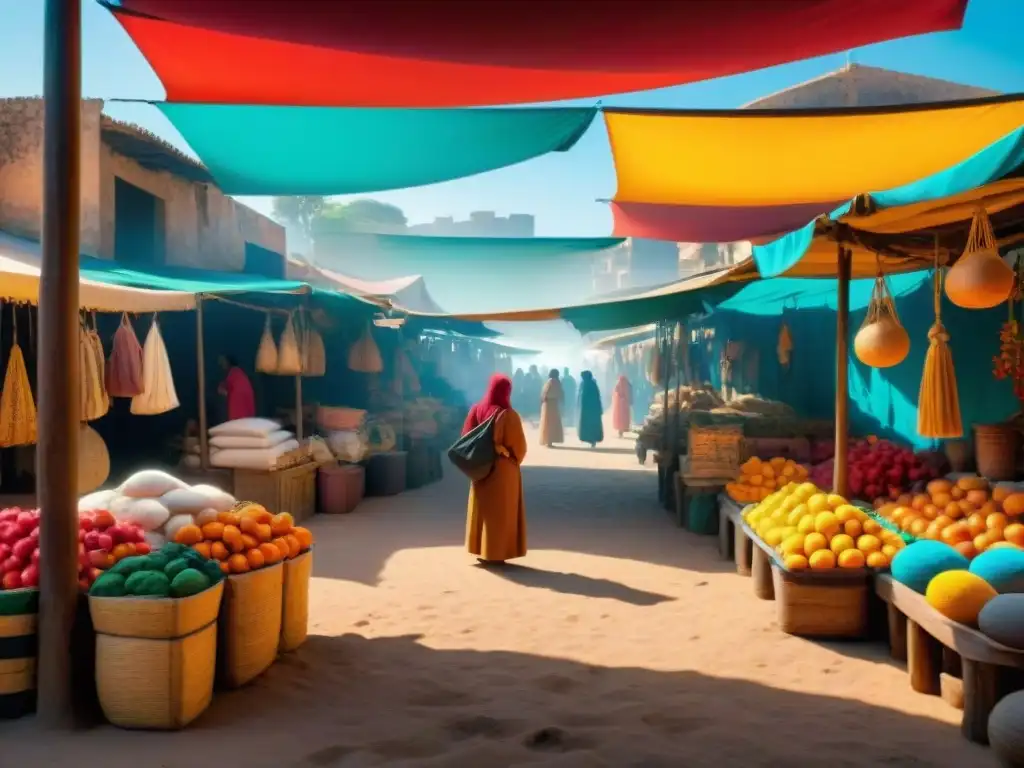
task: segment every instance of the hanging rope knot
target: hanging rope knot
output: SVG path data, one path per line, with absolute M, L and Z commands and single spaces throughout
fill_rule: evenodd
M 941 323 L 935 323 L 929 330 L 928 337 L 931 344 L 948 343 L 950 339 L 949 334 Z

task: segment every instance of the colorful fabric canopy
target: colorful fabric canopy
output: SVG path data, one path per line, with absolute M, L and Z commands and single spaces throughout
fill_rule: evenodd
M 390 107 L 465 106 L 539 102 L 648 89 L 714 78 L 915 34 L 960 28 L 967 0 L 859 0 L 854 6 L 847 0 L 695 0 L 673 3 L 656 0 L 604 0 L 581 7 L 578 0 L 432 0 L 263 1 L 122 0 L 118 3 L 102 0 L 112 11 L 164 83 L 169 100 L 188 102 Z
M 762 240 L 793 229 L 795 222 L 832 211 L 839 202 L 871 190 L 893 189 L 933 175 L 972 156 L 987 145 L 1024 124 L 1024 97 L 1017 95 L 959 102 L 868 109 L 701 112 L 637 110 L 606 110 L 605 114 L 618 178 L 618 191 L 615 197 L 616 234 L 695 242 L 727 242 L 747 239 Z
M 855 238 L 861 233 L 891 236 L 904 240 L 882 257 L 862 243 L 847 243 L 853 249 L 853 276 L 867 277 L 875 274 L 880 260 L 887 271 L 915 270 L 930 266 L 932 258 L 932 244 L 928 231 L 958 225 L 968 225 L 978 207 L 983 207 L 991 216 L 1019 209 L 1024 219 L 1024 128 L 1018 128 L 967 159 L 933 175 L 890 190 L 869 193 L 870 210 L 858 214 L 851 201 L 832 210 L 827 219 L 848 224 Z M 833 228 L 812 222 L 775 241 L 754 248 L 753 257 L 762 276 L 822 277 L 836 275 L 837 247 Z
M 156 103 L 200 158 L 225 193 L 249 195 L 328 195 L 373 192 L 430 184 L 468 176 L 512 165 L 553 151 L 568 151 L 587 130 L 597 111 L 591 108 L 445 109 L 354 109 L 348 108 Z

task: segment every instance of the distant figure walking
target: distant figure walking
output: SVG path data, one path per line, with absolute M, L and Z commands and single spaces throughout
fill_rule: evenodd
M 563 371 L 561 382 L 564 394 L 564 401 L 572 406 L 567 411 L 565 415 L 565 422 L 566 426 L 573 426 L 575 423 L 575 407 L 577 396 L 577 383 L 567 366 Z
M 561 407 L 564 402 L 564 394 L 562 386 L 559 380 L 559 373 L 557 369 L 552 369 L 541 393 L 540 428 L 540 442 L 542 446 L 550 447 L 556 443 L 563 443 L 564 435 L 561 412 Z
M 603 441 L 603 410 L 599 388 L 591 371 L 582 371 L 578 399 L 578 436 L 581 442 L 590 444 L 592 448 Z
M 252 385 L 248 377 L 240 367 L 236 358 L 229 355 L 222 355 L 219 359 L 220 368 L 225 372 L 225 377 L 218 388 L 218 393 L 226 398 L 226 409 L 227 421 L 249 418 L 256 416 L 255 396 Z
M 495 415 L 493 434 L 497 456 L 493 470 L 485 479 L 472 482 L 468 499 L 466 545 L 469 552 L 474 555 L 484 564 L 499 564 L 511 559 L 522 557 L 527 553 L 525 511 L 520 465 L 526 456 L 527 446 L 521 417 L 511 406 L 512 381 L 504 374 L 495 374 L 484 397 L 471 408 L 463 427 L 462 434 L 466 434 Z
M 620 375 L 613 391 L 612 406 L 612 421 L 613 427 L 621 438 L 624 432 L 631 430 L 631 407 L 633 403 L 633 392 L 631 383 L 625 375 Z

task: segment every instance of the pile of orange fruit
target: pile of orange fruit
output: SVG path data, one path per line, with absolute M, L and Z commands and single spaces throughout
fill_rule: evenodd
M 765 460 L 751 456 L 740 468 L 740 476 L 725 486 L 726 493 L 735 501 L 746 504 L 762 501 L 779 489 L 792 482 L 801 483 L 808 478 L 808 468 L 789 459 L 778 457 Z
M 190 547 L 205 557 L 219 562 L 221 570 L 226 574 L 240 574 L 295 558 L 312 547 L 313 537 L 308 529 L 295 525 L 292 515 L 286 512 L 273 515 L 259 504 L 245 503 L 230 511 L 217 513 L 212 510 L 198 515 L 194 524 L 186 525 L 179 529 L 174 538 L 176 542 Z
M 1020 522 L 1024 510 L 1024 495 L 1007 486 L 990 486 L 985 477 L 967 476 L 955 480 L 939 479 L 929 482 L 924 493 L 904 494 L 894 501 L 879 498 L 875 503 L 876 511 L 897 525 L 904 531 L 918 538 L 942 541 L 954 547 L 966 557 L 971 558 L 989 549 L 1007 547 L 1024 548 L 1024 523 Z

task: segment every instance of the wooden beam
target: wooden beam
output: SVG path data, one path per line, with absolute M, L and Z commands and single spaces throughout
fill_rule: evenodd
M 840 244 L 838 248 L 837 272 L 836 349 L 835 433 L 833 488 L 836 494 L 848 496 L 847 453 L 849 424 L 848 363 L 849 339 L 849 297 L 852 266 L 852 252 Z
M 45 8 L 42 259 L 39 294 L 37 494 L 42 513 L 40 537 L 41 571 L 38 629 L 38 719 L 45 728 L 70 728 L 75 724 L 72 691 L 71 642 L 78 596 L 77 570 L 78 564 L 77 473 L 80 406 L 78 349 L 81 89 L 81 0 L 47 0 Z
M 205 358 L 204 327 L 204 308 L 202 295 L 197 295 L 196 300 L 196 331 L 197 365 L 198 411 L 201 467 L 204 471 L 209 468 L 209 446 Z

